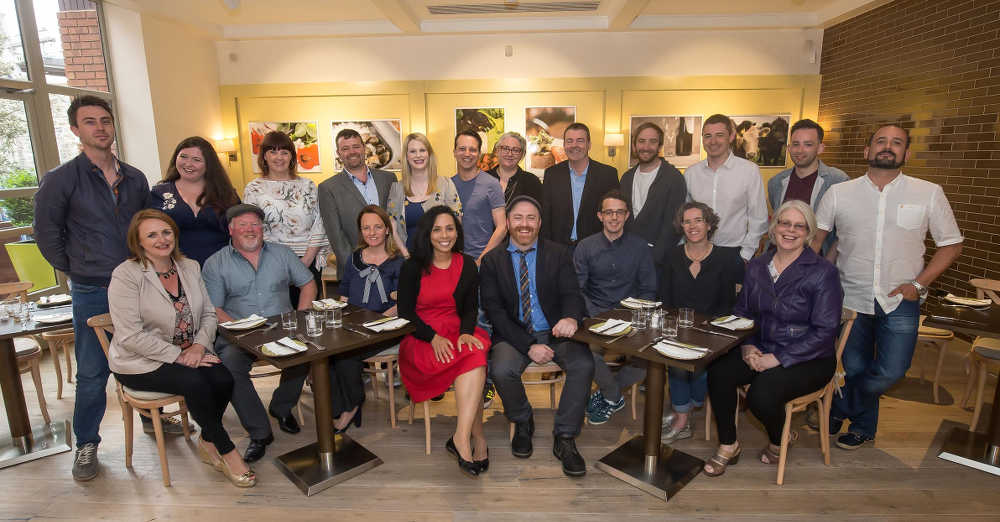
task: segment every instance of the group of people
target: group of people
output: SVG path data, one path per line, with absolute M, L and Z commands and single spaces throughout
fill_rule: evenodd
M 284 432 L 301 430 L 292 413 L 309 371 L 304 365 L 283 370 L 267 410 L 249 378 L 253 357 L 216 334 L 217 324 L 255 314 L 264 316 L 311 308 L 329 253 L 335 256 L 342 301 L 412 321 L 415 331 L 398 344 L 401 378 L 413 402 L 428 400 L 454 388 L 458 414 L 455 432 L 445 445 L 465 474 L 478 477 L 490 467 L 481 411 L 495 389 L 514 428 L 511 454 L 530 458 L 535 420 L 520 376 L 530 364 L 557 363 L 566 376 L 553 428 L 553 452 L 568 476 L 584 476 L 587 467 L 575 444 L 584 423 L 603 424 L 625 405 L 623 390 L 645 378 L 643 361 L 627 360 L 613 373 L 603 355 L 572 339 L 584 318 L 612 310 L 625 297 L 662 301 L 667 308 L 686 307 L 711 315 L 733 314 L 755 320 L 757 333 L 700 374 L 670 370 L 671 412 L 662 420 L 665 443 L 692 436 L 692 410 L 712 399 L 721 445 L 705 465 L 705 474 L 720 475 L 742 455 L 734 424 L 738 386 L 749 384 L 748 405 L 767 430 L 770 444 L 760 452 L 761 462 L 776 463 L 785 401 L 824 386 L 833 376 L 842 306 L 859 313 L 843 354 L 847 385 L 832 407 L 830 428 L 843 448 L 853 449 L 875 439 L 879 396 L 908 370 L 916 340 L 920 299 L 960 253 L 962 237 L 941 187 L 901 173 L 911 141 L 906 129 L 891 123 L 875 129 L 865 150 L 868 174 L 853 180 L 821 161 L 823 129 L 808 118 L 792 125 L 788 148 L 794 166 L 772 177 L 765 190 L 758 166 L 731 153 L 736 131 L 730 118 L 716 113 L 705 120 L 701 135 L 707 158 L 681 173 L 660 155 L 665 131 L 651 122 L 633 129 L 631 145 L 639 163 L 619 177 L 615 168 L 590 159 L 590 129 L 580 122 L 569 125 L 562 136 L 567 160 L 546 169 L 543 181 L 521 169 L 526 139 L 515 131 L 504 134 L 494 148 L 500 164 L 488 173 L 478 169 L 483 139 L 474 132 L 459 132 L 454 141 L 455 175 L 440 175 L 433 147 L 421 132 L 405 136 L 402 177 L 366 166 L 363 139 L 353 130 L 342 130 L 334 140 L 344 171 L 318 184 L 297 175 L 294 143 L 280 131 L 264 136 L 257 160 L 263 175 L 247 184 L 241 201 L 209 141 L 194 136 L 178 144 L 162 182 L 150 190 L 143 174 L 113 156 L 114 128 L 111 108 L 103 99 L 81 95 L 69 107 L 71 130 L 80 138 L 82 154 L 43 176 L 35 201 L 35 232 L 43 256 L 71 279 L 78 378 L 74 425 L 77 442 L 73 478 L 87 481 L 98 474 L 97 448 L 109 373 L 129 388 L 182 394 L 202 432 L 198 455 L 240 487 L 257 482 L 249 463 L 260 459 L 274 439 L 268 413 Z M 360 424 L 364 395 L 360 355 L 331 363 L 331 399 L 336 432 Z M 231 402 L 251 441 L 241 457 L 223 426 L 222 414 Z M 116 330 L 106 359 L 86 319 L 109 311 Z M 925 267 L 923 243 L 929 229 L 938 248 Z

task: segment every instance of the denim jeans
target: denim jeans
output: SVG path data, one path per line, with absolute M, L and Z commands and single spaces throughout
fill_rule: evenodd
M 685 370 L 669 367 L 668 372 L 669 377 L 668 384 L 671 404 L 674 411 L 678 413 L 687 413 L 696 407 L 700 407 L 704 404 L 708 386 L 707 372 L 703 371 L 697 374 Z
M 89 443 L 100 443 L 99 427 L 106 409 L 106 388 L 110 372 L 107 358 L 92 328 L 87 325 L 88 318 L 109 312 L 107 288 L 76 283 L 71 283 L 75 356 L 77 365 L 76 382 L 76 395 L 74 408 L 73 427 L 77 448 Z
M 830 414 L 832 423 L 851 420 L 849 431 L 871 438 L 876 436 L 880 396 L 905 375 L 911 363 L 918 334 L 920 308 L 919 302 L 903 300 L 895 310 L 887 315 L 876 301 L 874 314 L 858 314 L 844 349 L 842 361 L 846 375 L 846 383 L 842 390 L 843 396 L 835 395 Z

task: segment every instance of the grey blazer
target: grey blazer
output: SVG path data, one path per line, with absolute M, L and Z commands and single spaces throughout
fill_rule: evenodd
M 113 270 L 108 292 L 110 316 L 115 330 L 109 349 L 109 367 L 113 372 L 123 374 L 140 374 L 152 372 L 165 363 L 173 363 L 181 352 L 181 348 L 171 343 L 175 332 L 176 312 L 172 300 L 150 264 L 144 267 L 138 262 L 127 260 Z M 195 333 L 193 343 L 205 346 L 208 351 L 212 350 L 217 324 L 216 314 L 205 287 L 197 261 L 185 258 L 177 262 L 179 279 L 189 302 L 193 318 L 192 325 Z
M 357 222 L 358 214 L 367 204 L 349 176 L 341 172 L 320 183 L 318 190 L 319 207 L 328 240 L 337 258 L 338 275 L 344 273 L 344 269 L 358 243 L 359 236 Z M 395 175 L 384 170 L 370 169 L 370 174 L 373 178 L 377 189 L 380 207 L 386 208 L 391 186 L 398 181 Z

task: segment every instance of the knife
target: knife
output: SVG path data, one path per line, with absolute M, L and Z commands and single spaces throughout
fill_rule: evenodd
M 365 337 L 370 337 L 371 335 L 363 331 L 359 330 L 353 328 L 348 326 L 346 324 L 342 326 L 343 329 L 350 332 L 361 335 Z
M 734 339 L 738 339 L 738 336 L 733 335 L 725 333 L 707 330 L 692 326 L 691 329 L 694 330 L 709 334 L 712 334 L 726 337 Z
M 710 350 L 706 348 L 689 344 L 676 341 L 666 340 L 661 341 L 666 344 L 680 348 L 698 352 L 703 353 L 708 353 Z

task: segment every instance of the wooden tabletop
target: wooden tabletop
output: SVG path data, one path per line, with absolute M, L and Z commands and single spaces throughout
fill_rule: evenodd
M 351 305 L 350 305 L 344 309 L 343 325 L 349 328 L 367 333 L 367 337 L 344 328 L 334 329 L 324 327 L 323 334 L 317 337 L 305 336 L 305 311 L 298 311 L 297 331 L 291 332 L 280 326 L 280 316 L 267 317 L 266 325 L 277 321 L 279 326 L 268 331 L 263 331 L 264 326 L 259 327 L 250 334 L 238 339 L 234 336 L 248 332 L 219 327 L 218 332 L 231 343 L 280 369 L 291 367 L 322 358 L 345 355 L 376 344 L 400 338 L 415 331 L 411 323 L 397 330 L 385 332 L 374 332 L 360 325 L 384 317 L 384 315 Z M 261 345 L 288 336 L 294 336 L 300 333 L 307 339 L 327 349 L 321 351 L 309 345 L 306 351 L 294 355 L 278 357 L 265 355 L 260 349 Z
M 24 322 L 9 318 L 5 320 L 0 320 L 0 338 L 7 338 L 31 335 L 47 331 L 71 328 L 73 327 L 72 320 L 54 324 L 41 323 L 36 320 L 39 317 L 43 317 L 53 315 L 72 314 L 72 304 L 59 306 L 42 308 L 38 308 L 32 315 L 32 319 Z
M 970 335 L 995 337 L 1000 335 L 1000 307 L 994 304 L 984 309 L 977 309 L 961 306 L 948 306 L 940 298 L 931 297 L 922 305 L 922 313 L 926 315 L 924 324 L 928 326 L 962 332 Z
M 679 328 L 677 337 L 673 340 L 706 348 L 710 351 L 706 356 L 692 360 L 681 360 L 664 356 L 648 345 L 659 336 L 659 332 L 649 328 L 641 330 L 630 337 L 623 337 L 616 341 L 614 336 L 596 334 L 589 331 L 590 327 L 611 318 L 626 320 L 631 320 L 631 312 L 627 310 L 613 310 L 585 320 L 572 339 L 591 345 L 599 346 L 615 352 L 640 358 L 695 372 L 702 370 L 712 362 L 740 344 L 756 331 L 756 327 L 743 331 L 733 331 L 708 325 L 707 321 L 715 318 L 706 315 L 695 314 L 695 327 L 734 336 L 735 338 L 707 333 L 689 328 Z M 668 312 L 676 315 L 675 309 Z

